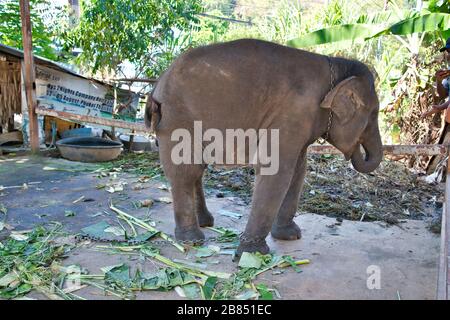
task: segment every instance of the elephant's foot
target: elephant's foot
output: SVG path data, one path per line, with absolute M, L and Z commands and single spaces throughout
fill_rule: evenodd
M 272 237 L 273 237 L 280 240 L 297 240 L 301 238 L 301 231 L 299 227 L 292 221 L 291 223 L 287 225 L 281 226 L 275 224 L 272 228 L 271 233 Z
M 270 252 L 270 248 L 269 247 L 264 239 L 257 241 L 243 241 L 242 238 L 236 252 L 236 255 L 239 256 L 244 252 L 254 253 L 258 252 L 265 255 L 269 253 Z
M 203 243 L 205 239 L 205 235 L 204 234 L 199 228 L 195 226 L 196 227 L 185 228 L 181 228 L 177 227 L 175 230 L 175 234 L 176 240 L 181 242 L 188 243 L 197 244 L 201 244 Z
M 205 211 L 198 214 L 198 220 L 200 227 L 213 227 L 214 225 L 214 218 L 212 214 L 208 211 Z

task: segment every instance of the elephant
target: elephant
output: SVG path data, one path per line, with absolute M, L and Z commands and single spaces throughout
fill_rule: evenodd
M 266 41 L 253 39 L 242 39 L 193 48 L 180 55 L 159 78 L 148 98 L 144 117 L 146 126 L 156 133 L 163 170 L 172 187 L 176 239 L 182 241 L 202 242 L 205 237 L 200 227 L 214 226 L 214 218 L 206 206 L 202 182 L 203 173 L 208 164 L 204 161 L 196 162 L 174 163 L 172 153 L 178 142 L 173 139 L 173 132 L 180 128 L 194 135 L 194 122 L 201 122 L 203 129 L 215 128 L 217 132 L 224 132 L 229 128 L 234 129 L 277 130 L 279 135 L 277 148 L 280 159 L 277 174 L 261 175 L 261 164 L 254 165 L 256 173 L 250 214 L 245 230 L 240 237 L 237 256 L 244 252 L 259 252 L 265 254 L 271 251 L 265 240 L 270 232 L 274 239 L 291 240 L 301 239 L 301 230 L 294 221 L 305 175 L 307 147 L 321 137 L 342 152 L 358 172 L 369 173 L 378 167 L 383 157 L 382 145 L 378 123 L 379 102 L 375 88 L 373 75 L 368 67 L 359 61 L 322 55 Z M 227 154 L 234 150 L 226 150 Z

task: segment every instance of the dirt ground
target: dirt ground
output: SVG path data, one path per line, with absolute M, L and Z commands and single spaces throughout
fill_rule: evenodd
M 429 230 L 429 221 L 400 217 L 394 226 L 382 220 L 369 222 L 359 218 L 354 221 L 311 213 L 302 213 L 295 217 L 303 232 L 303 239 L 296 241 L 277 241 L 268 236 L 267 240 L 272 250 L 278 254 L 288 254 L 297 259 L 310 259 L 310 264 L 302 265 L 300 274 L 291 268 L 285 268 L 281 271 L 267 271 L 258 276 L 255 282 L 264 284 L 277 290 L 280 299 L 435 299 L 440 238 Z M 0 241 L 10 237 L 11 230 L 25 230 L 56 221 L 63 224 L 64 229 L 70 234 L 78 234 L 82 228 L 104 221 L 113 224 L 117 222 L 116 215 L 109 210 L 110 203 L 133 216 L 153 220 L 158 229 L 173 235 L 174 221 L 167 183 L 160 177 L 156 167 L 151 167 L 150 172 L 125 172 L 118 163 L 108 167 L 107 174 L 96 165 L 76 163 L 48 157 L 0 157 L 0 207 L 5 208 L 4 221 L 9 227 L 0 231 Z M 93 274 L 99 274 L 102 267 L 126 263 L 134 270 L 153 271 L 161 265 L 148 259 L 144 260 L 132 254 L 115 254 L 100 252 L 98 246 L 109 244 L 86 240 L 78 241 L 68 237 L 75 247 L 61 263 L 65 265 L 79 265 Z M 216 220 L 216 226 L 243 231 L 249 212 L 249 202 L 237 192 L 232 193 L 222 186 L 215 185 L 206 176 L 207 184 L 214 188 L 207 191 L 207 203 Z M 182 254 L 169 244 L 160 244 L 161 255 L 175 259 L 196 262 L 200 259 L 210 270 L 234 273 L 237 269 L 237 264 L 227 250 L 208 257 L 199 259 L 195 257 L 192 250 Z M 136 299 L 183 299 L 173 290 L 165 292 L 153 291 L 136 292 Z M 76 291 L 77 296 L 89 299 L 119 299 L 92 286 Z M 369 289 L 367 284 L 370 273 L 374 268 L 379 271 L 380 289 Z M 158 200 L 149 208 L 139 206 L 140 201 L 149 199 Z M 26 296 L 33 298 L 46 299 L 44 295 L 33 291 Z M 214 237 L 215 233 L 210 230 L 205 230 L 206 237 Z M 381 211 L 386 209 L 371 203 L 371 208 Z

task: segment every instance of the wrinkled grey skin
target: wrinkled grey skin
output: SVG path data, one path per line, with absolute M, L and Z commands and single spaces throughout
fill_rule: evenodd
M 160 157 L 166 175 L 172 186 L 176 226 L 175 235 L 178 240 L 194 240 L 205 239 L 200 227 L 213 226 L 214 219 L 206 206 L 202 186 L 202 176 L 206 165 L 174 165 L 171 159 L 171 149 L 179 142 L 171 140 L 171 133 L 178 128 L 185 128 L 193 133 L 193 121 L 202 120 L 203 130 L 210 128 L 227 129 L 279 129 L 279 145 L 280 163 L 278 175 L 259 175 L 257 166 L 251 213 L 237 253 L 258 251 L 264 254 L 270 252 L 265 240 L 269 232 L 277 239 L 292 240 L 301 238 L 300 228 L 292 221 L 297 208 L 305 174 L 307 147 L 326 132 L 330 109 L 334 116 L 328 141 L 342 152 L 358 172 L 367 173 L 376 169 L 382 160 L 382 145 L 377 121 L 379 102 L 375 91 L 373 75 L 365 65 L 359 62 L 340 58 L 331 58 L 335 86 L 331 89 L 330 70 L 328 57 L 259 40 L 246 39 L 196 48 L 180 56 L 160 78 L 146 107 L 146 124 L 155 129 L 159 141 Z M 362 145 L 365 155 L 360 151 Z

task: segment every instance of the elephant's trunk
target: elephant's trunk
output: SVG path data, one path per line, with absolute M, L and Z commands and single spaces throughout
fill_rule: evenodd
M 357 146 L 351 157 L 352 164 L 355 169 L 359 172 L 364 173 L 369 173 L 373 171 L 378 167 L 382 160 L 383 156 L 382 143 L 378 127 L 377 125 L 373 127 L 366 129 L 363 135 L 361 144 L 364 149 L 365 153 L 365 157 L 363 157 L 361 150 L 360 145 Z

